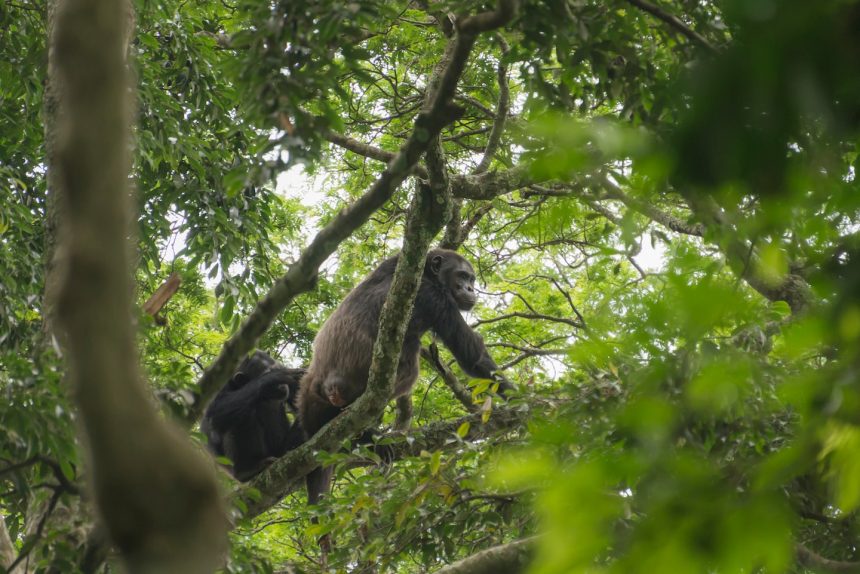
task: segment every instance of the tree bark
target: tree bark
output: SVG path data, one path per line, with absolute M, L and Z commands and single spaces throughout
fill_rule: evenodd
M 436 571 L 436 574 L 519 574 L 526 571 L 531 562 L 536 537 L 529 538 L 494 547 L 484 550 L 455 563 Z

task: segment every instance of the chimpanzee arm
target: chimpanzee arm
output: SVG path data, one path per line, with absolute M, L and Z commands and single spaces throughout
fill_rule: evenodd
M 481 336 L 469 327 L 458 311 L 441 314 L 434 329 L 445 345 L 452 353 L 460 366 L 471 378 L 492 379 L 494 371 L 499 368 L 489 354 Z
M 516 387 L 502 375 L 496 372 L 499 368 L 490 355 L 480 335 L 470 328 L 458 311 L 441 314 L 435 330 L 445 345 L 452 353 L 460 366 L 470 377 L 495 380 L 499 383 L 498 392 L 502 397 L 506 397 L 506 392 L 514 389 Z
M 256 404 L 262 400 L 286 398 L 289 392 L 284 374 L 278 371 L 271 371 L 235 390 L 227 388 L 222 389 L 207 409 L 206 416 L 211 422 L 212 428 L 222 432 L 237 422 L 253 415 Z

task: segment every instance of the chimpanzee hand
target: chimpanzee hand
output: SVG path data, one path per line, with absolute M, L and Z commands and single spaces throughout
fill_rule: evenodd
M 492 380 L 498 383 L 498 393 L 503 399 L 507 399 L 508 392 L 516 389 L 516 386 L 508 379 L 504 375 L 497 371 L 493 373 Z
M 288 398 L 290 391 L 288 382 L 283 373 L 277 370 L 273 370 L 266 373 L 259 378 L 257 382 L 260 386 L 259 395 L 262 400 L 284 400 Z

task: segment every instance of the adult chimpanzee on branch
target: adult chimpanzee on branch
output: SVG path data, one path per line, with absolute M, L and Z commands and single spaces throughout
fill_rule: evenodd
M 207 408 L 201 423 L 201 430 L 207 436 L 209 449 L 217 456 L 225 456 L 233 462 L 231 473 L 237 480 L 246 481 L 261 471 L 271 462 L 303 442 L 303 434 L 298 424 L 292 425 L 287 417 L 286 408 L 295 412 L 295 402 L 301 377 L 306 373 L 305 369 L 288 369 L 262 351 L 257 351 L 242 362 L 233 376 L 219 392 Z
M 300 385 L 298 400 L 299 420 L 308 439 L 360 396 L 366 388 L 381 311 L 391 285 L 397 261 L 396 256 L 386 260 L 363 281 L 352 290 L 325 323 L 314 341 L 312 362 Z M 465 372 L 475 378 L 498 379 L 500 394 L 513 387 L 509 382 L 494 372 L 499 369 L 489 354 L 480 335 L 470 328 L 459 312 L 473 309 L 476 302 L 474 270 L 468 261 L 453 251 L 434 249 L 429 252 L 402 347 L 396 374 L 393 398 L 408 395 L 417 379 L 421 336 L 431 328 L 449 349 Z M 308 499 L 311 504 L 317 503 L 321 494 L 330 488 L 332 468 L 318 468 L 307 476 Z

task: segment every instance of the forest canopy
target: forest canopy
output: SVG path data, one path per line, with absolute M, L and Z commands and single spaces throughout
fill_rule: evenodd
M 852 0 L 533 0 L 463 1 L 391 0 L 221 0 L 17 0 L 0 6 L 0 572 L 429 572 L 566 574 L 572 572 L 860 572 L 860 194 L 856 177 L 860 128 L 860 4 Z M 264 470 L 243 484 L 229 476 L 230 460 L 211 456 L 200 417 L 246 356 L 260 348 L 291 370 L 310 365 L 315 335 L 350 291 L 387 258 L 400 254 L 380 320 L 365 393 L 308 441 L 266 461 Z M 478 304 L 463 315 L 514 390 L 498 395 L 500 379 L 470 378 L 435 327 L 421 338 L 419 375 L 410 399 L 391 399 L 401 346 L 430 248 L 458 251 L 473 267 Z M 333 487 L 318 504 L 307 505 L 304 476 L 321 465 L 334 468 Z

